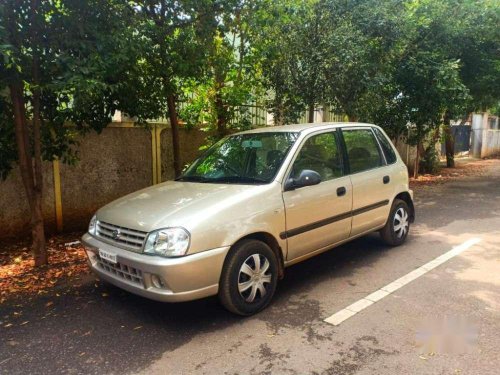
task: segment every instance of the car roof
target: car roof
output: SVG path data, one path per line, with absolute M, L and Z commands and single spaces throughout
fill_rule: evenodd
M 350 122 L 324 122 L 322 123 L 310 123 L 294 124 L 279 126 L 269 126 L 257 128 L 241 132 L 235 133 L 238 134 L 264 133 L 273 132 L 290 132 L 309 133 L 314 131 L 333 128 L 346 127 L 352 127 L 375 126 L 375 125 L 366 123 Z

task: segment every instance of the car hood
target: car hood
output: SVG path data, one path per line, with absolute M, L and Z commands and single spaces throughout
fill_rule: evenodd
M 149 187 L 130 194 L 114 201 L 101 208 L 97 213 L 98 220 L 128 228 L 147 232 L 157 229 L 172 226 L 182 226 L 189 230 L 202 220 L 208 220 L 216 213 L 241 203 L 253 196 L 263 193 L 269 189 L 269 185 L 248 185 L 204 183 L 173 181 L 163 183 Z

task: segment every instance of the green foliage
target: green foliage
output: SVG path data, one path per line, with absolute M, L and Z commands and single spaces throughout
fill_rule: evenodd
M 4 180 L 6 178 L 12 167 L 12 163 L 17 159 L 16 151 L 14 139 L 14 128 L 11 119 L 12 117 L 11 108 L 4 97 L 0 95 L 0 180 Z
M 167 101 L 168 96 L 173 95 L 179 100 L 188 87 L 193 86 L 193 80 L 198 80 L 205 74 L 208 51 L 206 45 L 210 42 L 215 31 L 214 20 L 221 10 L 221 6 L 214 0 L 191 1 L 187 0 L 173 2 L 171 1 L 160 0 L 156 1 L 133 1 L 133 27 L 139 43 L 135 45 L 137 56 L 136 64 L 132 73 L 123 79 L 127 80 L 125 87 L 132 90 L 124 95 L 124 99 L 121 103 L 121 107 L 128 115 L 137 117 L 140 124 L 152 119 L 166 118 L 168 116 Z M 193 109 L 187 118 L 188 122 L 195 119 Z
M 5 175 L 15 159 L 12 106 L 8 88 L 11 83 L 22 81 L 24 88 L 23 94 L 26 105 L 25 112 L 29 122 L 32 116 L 34 88 L 38 87 L 41 93 L 42 155 L 45 160 L 51 160 L 57 157 L 68 162 L 75 162 L 76 156 L 74 148 L 76 134 L 92 130 L 100 131 L 109 123 L 114 112 L 118 108 L 120 92 L 125 90 L 122 78 L 128 74 L 131 56 L 130 41 L 133 35 L 126 22 L 133 14 L 127 3 L 119 0 L 102 1 L 92 0 L 41 1 L 37 12 L 32 18 L 28 17 L 31 2 L 26 0 L 21 1 L 7 0 L 0 5 L 1 22 L 0 27 L 0 51 L 1 55 L 0 80 L 1 105 L 0 128 L 2 162 L 0 166 L 0 173 Z M 33 72 L 35 53 L 38 62 L 39 74 L 37 86 Z
M 424 150 L 425 151 L 420 160 L 419 166 L 419 170 L 423 173 L 434 174 L 439 171 L 439 164 L 440 162 L 438 153 L 435 147 L 436 146 L 432 144 Z
M 276 2 L 269 0 L 260 2 L 252 14 L 249 22 L 252 26 L 249 37 L 260 63 L 262 72 L 261 81 L 268 94 L 267 107 L 273 115 L 276 123 L 280 124 L 297 122 L 307 106 L 321 101 L 324 89 L 324 80 L 321 75 L 324 58 L 320 43 L 323 30 L 323 13 L 317 1 L 308 1 L 286 0 Z
M 245 130 L 250 128 L 255 119 L 255 115 L 250 110 L 248 105 L 256 102 L 262 93 L 259 78 L 261 73 L 259 64 L 256 58 L 255 50 L 249 42 L 250 25 L 248 20 L 254 9 L 254 2 L 227 2 L 221 14 L 212 13 L 215 31 L 205 47 L 207 53 L 205 63 L 204 75 L 191 80 L 183 80 L 183 94 L 180 98 L 182 102 L 179 113 L 180 118 L 185 122 L 188 128 L 200 124 L 202 129 L 208 132 L 207 142 L 211 144 L 228 133 L 240 130 Z
M 32 64 L 34 51 L 40 55 L 43 157 L 48 160 L 58 156 L 68 162 L 76 161 L 75 142 L 77 134 L 93 130 L 101 132 L 117 109 L 137 118 L 139 123 L 168 116 L 167 96 L 176 96 L 180 120 L 188 128 L 198 126 L 207 131 L 209 144 L 230 132 L 249 128 L 255 119 L 247 104 L 264 104 L 279 124 L 297 122 L 308 107 L 327 104 L 337 112 L 346 114 L 352 119 L 380 124 L 392 138 L 405 137 L 412 144 L 420 143 L 441 124 L 445 113 L 454 118 L 461 118 L 472 111 L 491 109 L 498 112 L 500 86 L 499 39 L 500 2 L 491 0 L 263 0 L 249 1 L 193 0 L 169 1 L 85 0 L 43 1 L 36 23 L 40 33 L 36 39 L 29 35 L 34 22 L 28 18 L 29 0 L 0 2 L 0 175 L 5 176 L 16 157 L 10 98 L 7 86 L 15 79 L 23 82 L 27 118 L 31 119 L 33 83 Z

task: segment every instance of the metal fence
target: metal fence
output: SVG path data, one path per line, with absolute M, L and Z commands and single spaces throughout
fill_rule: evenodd
M 469 152 L 471 144 L 471 125 L 455 125 L 451 127 L 451 133 L 454 140 L 454 152 L 455 154 L 463 152 Z M 441 154 L 446 156 L 446 148 L 444 142 L 441 146 Z
M 234 125 L 240 124 L 243 122 L 249 122 L 250 127 L 271 126 L 275 125 L 272 113 L 269 112 L 265 105 L 255 102 L 234 107 L 234 115 L 229 124 Z M 325 122 L 337 122 L 348 121 L 345 115 L 334 112 L 329 106 L 323 105 L 315 108 L 314 123 Z M 305 108 L 297 122 L 300 123 L 307 123 L 309 115 L 307 110 Z M 187 101 L 179 101 L 178 104 L 179 109 L 183 108 L 187 105 Z

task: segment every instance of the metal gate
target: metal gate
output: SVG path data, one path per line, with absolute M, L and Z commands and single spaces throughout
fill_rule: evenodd
M 467 125 L 456 125 L 451 127 L 451 133 L 455 141 L 454 148 L 454 153 L 456 154 L 462 152 L 467 152 L 470 150 L 471 138 L 471 126 Z M 441 144 L 441 150 L 442 156 L 446 154 L 445 148 L 445 144 Z

